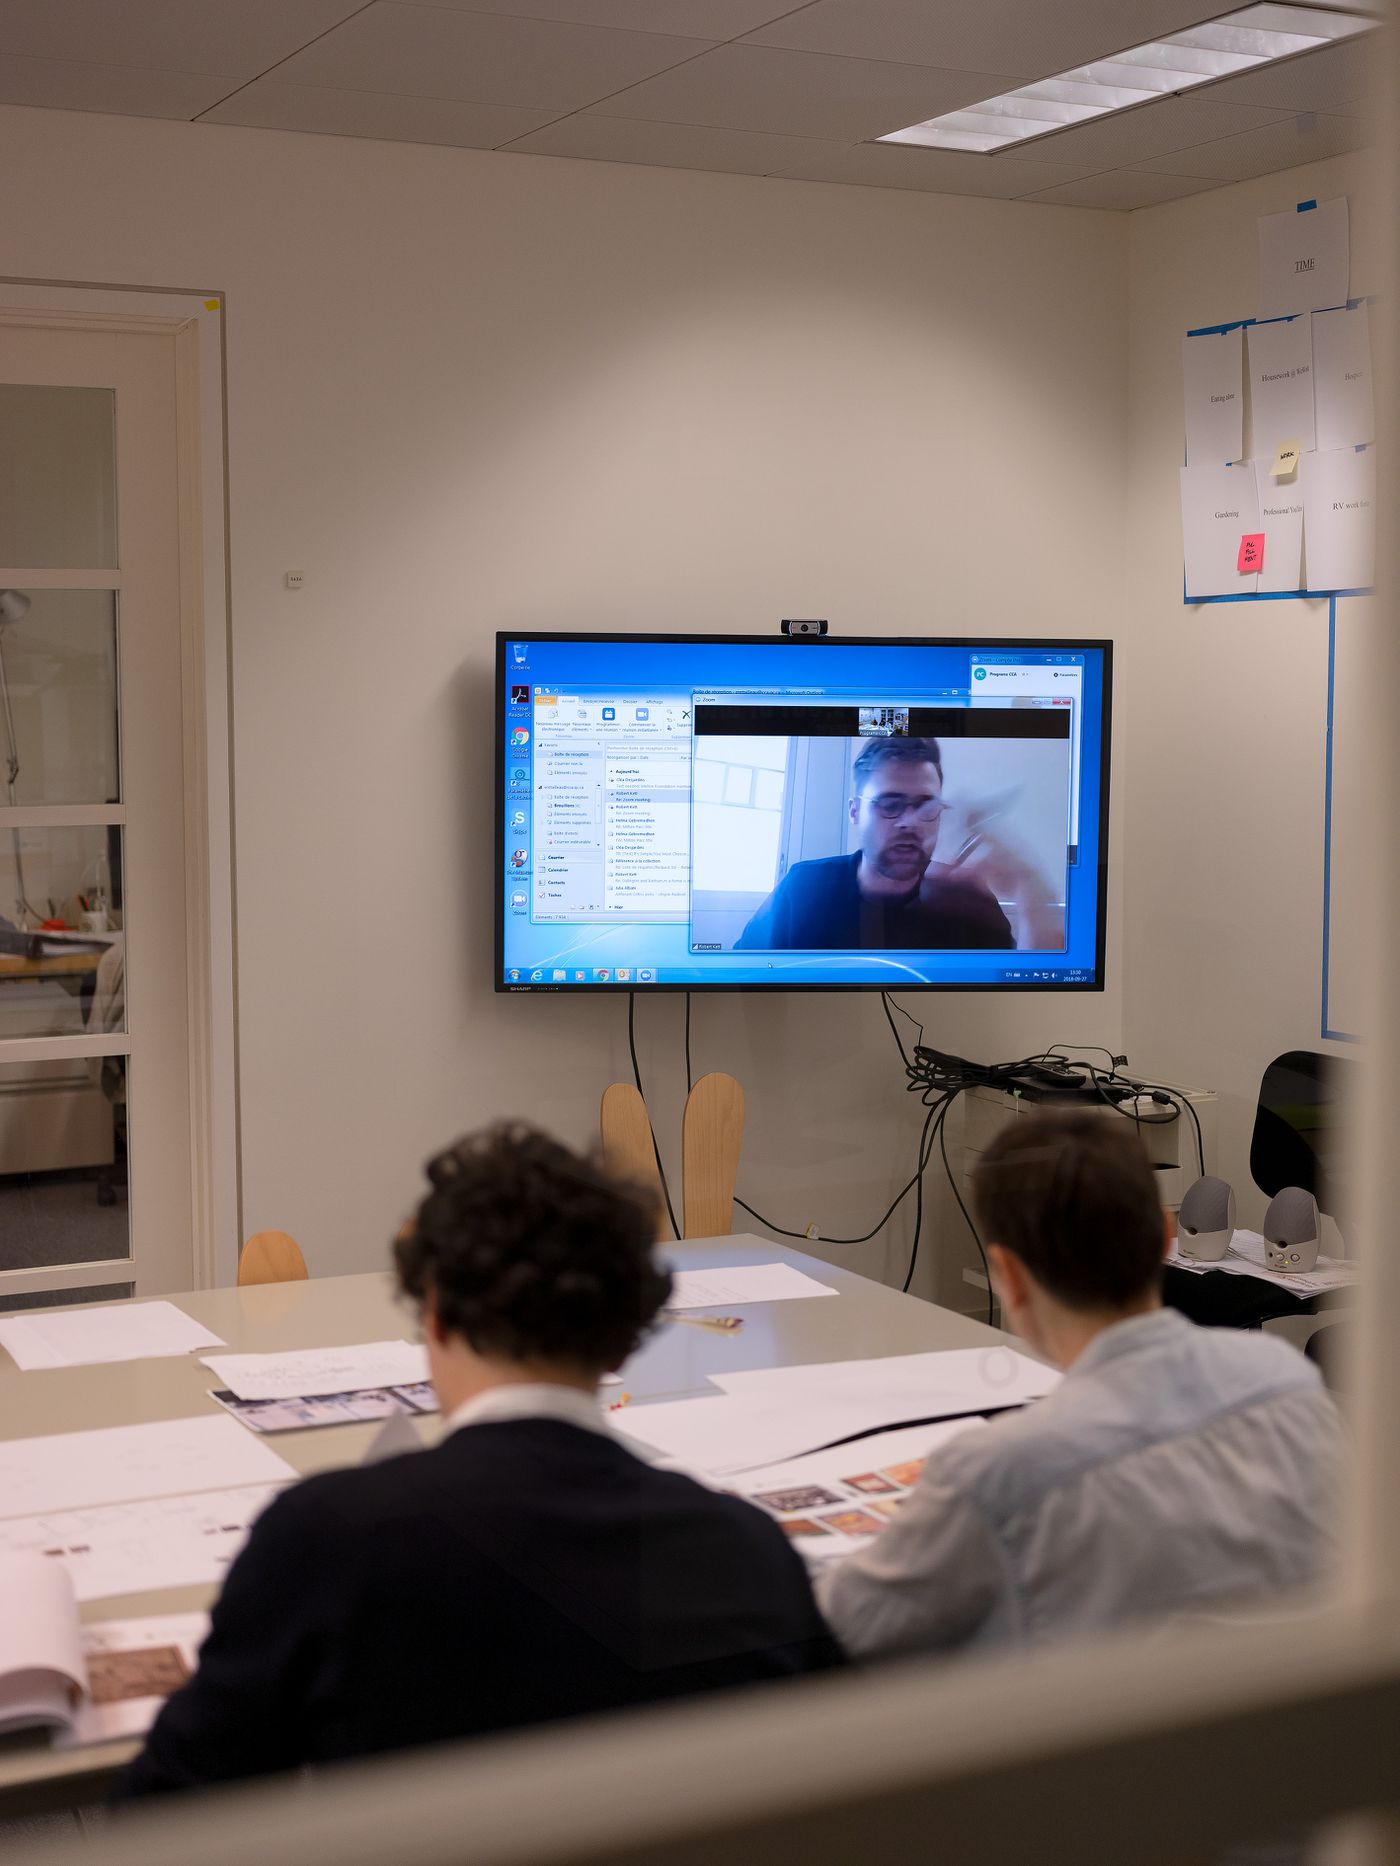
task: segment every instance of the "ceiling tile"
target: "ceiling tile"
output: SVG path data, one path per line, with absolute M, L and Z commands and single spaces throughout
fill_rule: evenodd
M 832 151 L 833 145 L 810 139 L 616 118 L 581 112 L 513 142 L 510 151 L 659 166 L 764 175 L 798 163 L 817 160 Z
M 752 34 L 746 43 L 928 65 L 950 69 L 1001 72 L 1026 77 L 1047 75 L 1226 11 L 1225 0 L 1022 0 L 999 0 L 995 5 L 928 0 L 816 0 Z
M 1286 113 L 1231 104 L 1212 104 L 1203 98 L 1175 95 L 1060 132 L 1035 142 L 1002 152 L 1003 159 L 1018 160 L 1024 147 L 1025 159 L 1083 163 L 1082 172 L 1143 163 L 1148 159 L 1284 119 Z
M 1378 48 L 1375 37 L 1367 35 L 1277 65 L 1242 74 L 1211 85 L 1201 96 L 1210 100 L 1274 107 L 1295 111 L 1323 111 L 1359 103 L 1367 94 L 1369 73 L 1374 71 Z
M 354 12 L 359 0 L 160 0 L 4 0 L 0 10 L 0 55 L 68 60 L 77 52 L 85 63 L 145 67 L 166 71 L 218 74 L 238 80 L 254 76 Z
M 228 79 L 203 74 L 0 55 L 0 103 L 138 116 L 190 119 L 220 99 L 228 90 Z
M 1372 138 L 1369 126 L 1360 118 L 1320 115 L 1291 118 L 1239 135 L 1231 136 L 1136 165 L 1146 172 L 1170 171 L 1184 175 L 1206 176 L 1222 180 L 1239 180 L 1282 170 L 1364 148 Z
M 475 12 L 538 18 L 720 41 L 735 38 L 779 17 L 791 9 L 791 0 L 734 0 L 432 0 L 436 4 Z
M 607 114 L 852 142 L 877 135 L 959 106 L 1005 87 L 1005 78 L 981 73 L 947 72 L 860 59 L 784 51 L 746 44 L 721 47 L 609 100 Z
M 337 88 L 444 98 L 564 113 L 579 109 L 708 49 L 710 42 L 660 34 L 640 33 L 381 0 L 285 63 L 277 74 L 282 81 Z
M 851 148 L 828 150 L 822 155 L 778 172 L 785 178 L 833 182 L 946 194 L 1008 199 L 1073 178 L 1081 172 L 1068 165 L 1019 162 L 1013 166 L 994 158 L 961 152 L 939 151 L 864 143 Z
M 234 125 L 463 147 L 493 148 L 550 122 L 552 113 L 436 99 L 379 94 L 286 84 L 270 77 L 249 85 L 208 114 L 203 120 Z
M 1035 202 L 1127 211 L 1154 205 L 1221 186 L 1218 180 L 1119 170 L 1039 190 L 1026 198 Z

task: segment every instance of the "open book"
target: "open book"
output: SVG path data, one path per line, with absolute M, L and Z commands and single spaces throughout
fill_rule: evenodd
M 164 1699 L 190 1676 L 209 1621 L 200 1613 L 80 1625 L 72 1581 L 62 1563 L 39 1554 L 0 1557 L 0 1734 L 19 1729 L 50 1730 L 60 1746 L 79 1745 L 144 1734 Z

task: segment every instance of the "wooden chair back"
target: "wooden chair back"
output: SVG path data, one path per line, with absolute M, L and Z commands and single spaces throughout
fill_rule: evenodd
M 651 1195 L 657 1215 L 657 1236 L 659 1240 L 670 1239 L 671 1228 L 667 1218 L 650 1121 L 644 1100 L 632 1083 L 613 1083 L 603 1093 L 600 1112 L 600 1129 L 604 1165 L 609 1173 L 645 1190 Z
M 701 1078 L 691 1089 L 685 1106 L 682 1141 L 683 1181 L 683 1232 L 685 1237 L 727 1236 L 732 1232 L 732 1210 L 744 1125 L 744 1098 L 742 1088 L 732 1076 L 716 1071 Z
M 249 1237 L 240 1254 L 237 1275 L 238 1286 L 307 1280 L 309 1273 L 303 1254 L 294 1239 L 281 1230 L 267 1230 Z

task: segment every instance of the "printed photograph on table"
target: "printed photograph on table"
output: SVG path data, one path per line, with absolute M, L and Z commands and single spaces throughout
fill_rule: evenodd
M 912 1487 L 918 1480 L 925 1467 L 926 1459 L 921 1458 L 883 1468 L 881 1474 L 889 1479 L 900 1488 Z
M 814 1510 L 823 1506 L 839 1504 L 842 1500 L 839 1495 L 818 1486 L 808 1486 L 793 1489 L 754 1493 L 750 1500 L 760 1503 L 771 1511 L 779 1513 Z
M 822 1523 L 812 1519 L 790 1517 L 780 1521 L 779 1527 L 792 1539 L 826 1536 L 832 1532 Z
M 850 1489 L 865 1493 L 890 1493 L 898 1487 L 882 1474 L 872 1472 L 850 1477 L 843 1478 L 842 1482 Z
M 820 1520 L 837 1533 L 852 1536 L 868 1536 L 877 1534 L 885 1527 L 880 1518 L 863 1509 L 849 1509 L 825 1513 Z

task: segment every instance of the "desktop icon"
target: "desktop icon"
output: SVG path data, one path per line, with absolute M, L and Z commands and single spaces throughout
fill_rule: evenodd
M 526 660 L 527 650 L 527 645 L 523 643 L 512 643 L 515 663 L 523 666 Z
M 524 785 L 528 783 L 528 771 L 523 768 L 517 767 L 511 770 L 510 780 L 513 785 Z
M 616 711 L 615 707 L 607 706 L 603 706 L 601 716 L 604 721 L 614 721 L 616 717 Z
M 519 982 L 521 977 L 520 968 L 512 968 L 508 969 L 507 976 L 509 982 Z
M 511 860 L 512 866 L 519 867 L 524 866 L 528 859 L 528 849 L 521 848 L 513 851 L 511 855 Z
M 552 971 L 552 982 L 562 982 L 567 980 L 567 973 L 565 969 L 561 968 L 554 968 Z
M 636 983 L 641 984 L 656 982 L 656 973 L 655 968 L 647 966 L 638 966 L 636 970 Z
M 610 968 L 596 968 L 594 972 L 594 978 L 595 982 L 610 982 L 612 975 Z
M 631 982 L 631 969 L 628 967 L 616 967 L 614 976 L 617 982 Z
M 539 968 L 531 972 L 529 983 L 539 983 L 543 982 L 543 972 Z
M 511 744 L 518 746 L 522 746 L 528 743 L 530 735 L 528 729 L 522 726 L 516 726 L 511 733 Z
M 587 976 L 586 968 L 576 968 L 573 972 L 573 982 L 586 982 Z
M 515 705 L 528 705 L 530 701 L 530 685 L 520 684 L 522 685 L 512 685 L 510 692 L 510 704 Z
M 511 819 L 511 826 L 517 828 L 524 827 L 526 822 L 526 812 L 522 809 L 513 812 Z
M 523 892 L 513 892 L 510 897 L 510 906 L 514 909 L 523 909 L 527 904 L 527 895 Z

